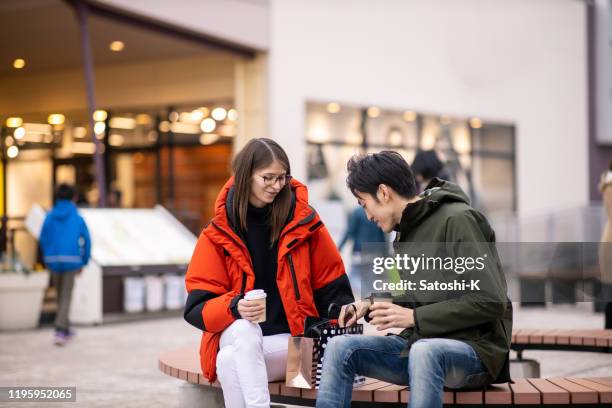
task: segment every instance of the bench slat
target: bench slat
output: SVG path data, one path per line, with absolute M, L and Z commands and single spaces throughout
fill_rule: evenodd
M 461 405 L 472 404 L 482 404 L 483 400 L 483 390 L 462 390 L 454 392 L 455 396 L 455 404 Z
M 528 381 L 542 393 L 542 404 L 569 404 L 570 400 L 570 393 L 564 389 L 544 379 L 538 378 L 533 379 L 528 379 Z
M 581 403 L 587 404 L 594 403 L 598 403 L 598 396 L 597 392 L 585 387 L 570 381 L 564 378 L 549 378 L 548 381 L 570 392 L 570 402 L 578 404 Z
M 537 404 L 541 403 L 541 392 L 525 379 L 516 379 L 514 384 L 510 384 L 510 387 L 513 393 L 514 400 L 514 404 L 520 405 Z
M 352 397 L 353 401 L 358 401 L 371 402 L 375 401 L 373 395 L 375 390 L 386 387 L 392 384 L 386 382 L 375 380 L 374 382 L 368 383 L 357 388 L 353 389 Z
M 391 384 L 391 385 L 378 389 L 374 391 L 374 402 L 385 402 L 396 403 L 400 402 L 400 391 L 407 389 L 406 385 L 399 385 Z
M 498 384 L 490 385 L 485 391 L 484 398 L 485 396 L 485 404 L 498 405 L 508 405 L 512 404 L 512 391 L 508 383 Z
M 280 395 L 285 396 L 296 397 L 300 397 L 301 395 L 301 389 L 299 388 L 291 387 L 287 387 L 284 383 L 280 383 Z
M 599 400 L 598 402 L 603 403 L 612 403 L 612 386 L 609 386 L 592 381 L 590 379 L 568 378 L 568 380 L 598 392 Z
M 602 378 L 603 377 L 599 377 L 595 378 L 588 378 L 591 380 L 598 383 L 608 386 L 612 387 L 612 377 L 608 377 Z

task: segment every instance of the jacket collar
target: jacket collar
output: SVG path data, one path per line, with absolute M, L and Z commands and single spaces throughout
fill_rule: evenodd
M 212 241 L 222 246 L 231 253 L 235 255 L 237 247 L 248 259 L 248 250 L 232 211 L 234 190 L 234 177 L 231 177 L 221 190 L 215 202 L 215 215 L 204 231 Z M 319 217 L 312 207 L 308 206 L 308 192 L 306 186 L 293 178 L 290 185 L 292 201 L 292 205 L 287 222 L 281 233 L 279 241 L 279 257 L 283 256 L 295 243 L 308 237 L 317 229 L 311 227 L 319 221 Z M 287 243 L 294 243 L 288 247 Z

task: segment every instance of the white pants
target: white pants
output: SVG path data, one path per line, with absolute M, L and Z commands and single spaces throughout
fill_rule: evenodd
M 220 348 L 216 362 L 217 377 L 222 387 L 226 408 L 260 407 L 270 408 L 270 398 L 268 386 L 268 381 L 278 381 L 285 378 L 289 334 L 281 334 L 263 337 L 260 325 L 243 319 L 238 319 L 224 330 L 220 339 Z

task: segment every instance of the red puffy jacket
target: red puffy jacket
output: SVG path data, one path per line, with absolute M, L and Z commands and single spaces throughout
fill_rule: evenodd
M 244 293 L 253 289 L 255 277 L 248 249 L 233 227 L 235 223 L 228 218 L 233 200 L 233 178 L 229 179 L 217 198 L 214 217 L 200 235 L 186 275 L 186 286 L 189 293 L 185 309 L 185 320 L 203 331 L 200 349 L 201 368 L 204 374 L 212 383 L 216 377 L 216 360 L 221 332 L 238 318 L 234 313 L 236 304 Z M 308 204 L 308 193 L 306 187 L 296 180 L 291 180 L 293 214 L 282 231 L 278 242 L 277 282 L 292 336 L 303 334 L 305 317 L 326 315 L 328 306 L 332 302 L 341 305 L 354 301 L 349 281 L 346 275 L 341 257 L 330 235 L 317 214 Z

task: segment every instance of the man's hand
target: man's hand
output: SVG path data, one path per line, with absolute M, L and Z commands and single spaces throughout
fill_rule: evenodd
M 351 326 L 354 324 L 367 313 L 370 303 L 361 301 L 356 301 L 356 302 L 342 306 L 338 320 L 339 327 L 344 327 Z M 356 310 L 357 314 L 354 314 Z M 355 307 L 351 306 L 354 305 Z
M 408 328 L 414 326 L 414 310 L 390 303 L 384 302 L 375 302 L 370 308 L 371 311 L 369 315 L 371 319 L 370 324 L 374 325 L 379 331 L 391 328 Z
M 257 320 L 265 308 L 264 304 L 257 302 L 257 303 L 243 299 L 238 302 L 237 309 L 241 317 L 246 320 L 251 321 Z

